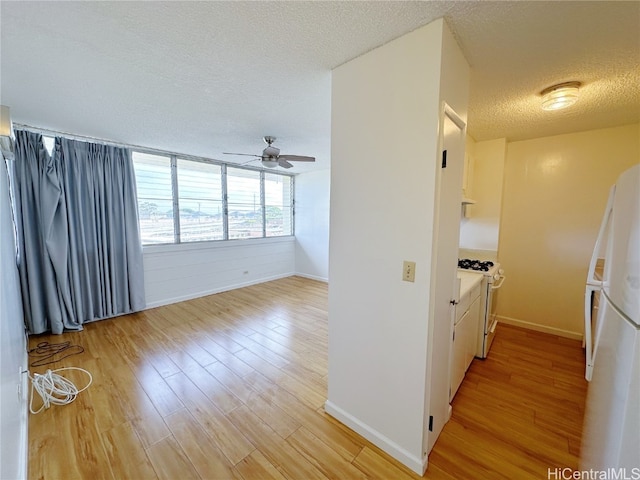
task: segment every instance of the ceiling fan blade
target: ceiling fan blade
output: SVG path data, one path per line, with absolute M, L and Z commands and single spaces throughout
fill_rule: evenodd
M 258 157 L 238 164 L 241 165 L 247 165 L 258 161 L 261 159 Z
M 282 158 L 282 156 L 278 158 L 278 165 L 281 167 L 286 169 L 291 168 L 294 166 L 286 160 Z
M 222 152 L 223 154 L 228 155 L 235 155 L 246 156 L 250 156 L 258 158 L 261 156 L 253 154 L 238 153 L 226 152 Z
M 306 156 L 292 155 L 282 155 L 278 158 L 288 161 L 294 161 L 311 162 L 315 162 L 315 157 Z
M 278 157 L 280 152 L 280 149 L 270 145 L 264 149 L 263 152 L 263 157 Z

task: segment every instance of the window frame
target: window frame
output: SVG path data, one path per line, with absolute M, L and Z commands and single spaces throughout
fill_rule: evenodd
M 231 242 L 250 240 L 259 240 L 295 237 L 295 174 L 291 173 L 267 171 L 263 168 L 236 164 L 195 156 L 179 154 L 152 149 L 130 147 L 133 163 L 135 164 L 135 153 L 163 156 L 170 158 L 171 179 L 172 187 L 173 223 L 174 229 L 173 242 L 157 243 L 142 243 L 143 248 L 172 245 L 184 245 L 208 243 Z M 221 202 L 223 214 L 223 239 L 207 240 L 183 241 L 181 233 L 180 207 L 178 179 L 179 173 L 178 160 L 191 161 L 215 165 L 221 167 L 221 191 L 222 195 Z M 229 195 L 228 184 L 228 167 L 259 172 L 260 186 L 260 207 L 262 219 L 262 233 L 261 237 L 235 238 L 229 238 L 229 212 L 228 199 Z M 278 175 L 288 179 L 290 188 L 291 233 L 283 235 L 267 235 L 265 195 L 265 173 Z

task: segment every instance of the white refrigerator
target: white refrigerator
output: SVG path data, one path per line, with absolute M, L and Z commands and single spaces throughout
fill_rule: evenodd
M 640 165 L 636 165 L 623 173 L 612 189 L 588 273 L 585 303 L 585 341 L 587 349 L 587 361 L 586 376 L 589 381 L 581 453 L 581 470 L 626 469 L 627 478 L 640 478 Z M 599 296 L 598 314 L 591 316 L 591 298 L 595 291 Z

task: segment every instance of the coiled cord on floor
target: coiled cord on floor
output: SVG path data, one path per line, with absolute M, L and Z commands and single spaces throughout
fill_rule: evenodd
M 31 390 L 31 397 L 29 407 L 31 413 L 36 414 L 52 405 L 65 405 L 74 401 L 78 394 L 87 389 L 92 384 L 92 376 L 90 372 L 78 367 L 67 367 L 54 370 L 48 370 L 43 374 L 39 374 L 29 375 L 32 385 Z M 88 384 L 79 390 L 74 383 L 55 372 L 61 372 L 67 370 L 78 370 L 85 373 L 89 378 Z M 39 409 L 34 411 L 33 406 L 34 392 L 37 392 L 43 400 L 43 405 Z
M 31 357 L 36 357 L 37 359 L 29 365 L 32 367 L 37 367 L 55 363 L 64 359 L 72 355 L 80 354 L 84 352 L 84 348 L 79 345 L 74 345 L 69 341 L 58 343 L 50 343 L 45 341 L 37 344 L 35 348 L 28 350 L 28 355 Z M 64 357 L 60 355 L 64 353 Z

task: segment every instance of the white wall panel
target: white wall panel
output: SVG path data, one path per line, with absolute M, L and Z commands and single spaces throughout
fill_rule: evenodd
M 640 123 L 630 125 L 540 138 L 508 143 L 504 172 L 504 188 L 499 238 L 499 259 L 509 279 L 500 290 L 497 305 L 499 321 L 572 338 L 580 338 L 584 330 L 584 293 L 588 267 L 610 188 L 621 172 L 640 162 Z
M 416 471 L 422 470 L 423 424 L 430 294 L 436 160 L 438 134 L 440 65 L 442 21 L 436 21 L 334 69 L 332 88 L 332 141 L 329 310 L 329 399 L 324 407 L 328 412 Z M 416 262 L 415 283 L 401 282 L 403 259 Z
M 327 282 L 329 275 L 328 269 L 329 245 L 329 210 L 330 170 L 323 170 L 316 172 L 305 173 L 296 177 L 296 259 L 296 273 L 302 276 Z
M 144 254 L 145 282 L 147 304 L 149 308 L 176 302 L 293 275 L 295 271 L 295 237 L 283 237 L 282 238 L 256 239 L 221 242 L 208 242 L 188 244 L 145 247 Z
M 0 293 L 0 361 L 1 368 L 0 427 L 0 479 L 17 479 L 26 478 L 27 460 L 27 401 L 26 376 L 19 372 L 27 370 L 26 338 L 24 332 L 23 312 L 15 253 L 15 248 L 6 168 L 4 158 L 0 154 L 0 270 L 1 274 Z
M 468 66 L 441 18 L 334 69 L 332 83 L 332 146 L 329 271 L 329 381 L 326 411 L 420 474 L 424 473 L 428 433 L 424 428 L 430 414 L 430 389 L 436 374 L 430 367 L 430 325 L 436 317 L 434 287 L 439 279 L 431 273 L 438 258 L 434 248 L 437 184 L 440 169 L 439 120 L 443 100 L 466 119 L 468 91 Z M 401 281 L 404 260 L 415 262 L 415 282 Z M 438 223 L 443 230 L 455 232 L 455 248 L 458 235 L 456 217 Z M 460 162 L 460 183 L 455 192 L 461 194 L 462 171 Z M 444 357 L 436 360 L 448 364 L 448 346 Z M 455 268 L 455 250 L 451 264 L 452 281 Z M 442 398 L 448 401 L 448 388 L 444 388 Z
M 506 153 L 506 138 L 498 139 L 474 143 L 470 159 L 471 163 L 466 194 L 478 203 L 467 206 L 467 216 L 461 219 L 460 232 L 460 248 L 478 250 L 485 250 L 497 252 L 499 229 L 502 201 L 503 178 Z

